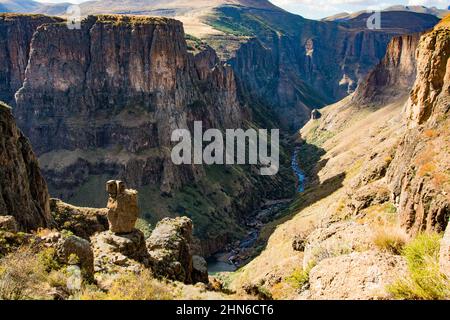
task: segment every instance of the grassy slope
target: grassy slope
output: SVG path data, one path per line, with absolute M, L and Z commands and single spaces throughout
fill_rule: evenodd
M 302 130 L 301 135 L 307 141 L 303 147 L 312 146 L 324 153 L 315 168 L 318 172 L 311 170 L 310 174 L 316 175 L 304 194 L 299 194 L 283 218 L 266 226 L 261 235 L 261 241 L 269 240 L 262 254 L 242 269 L 231 275 L 229 280 L 231 288 L 238 289 L 247 282 L 257 283 L 259 279 L 269 274 L 285 279 L 281 283 L 269 288 L 274 298 L 295 298 L 296 290 L 286 279 L 302 266 L 303 253 L 294 251 L 292 247 L 292 241 L 296 235 L 318 227 L 323 218 L 332 215 L 338 214 L 342 208 L 346 192 L 352 179 L 358 175 L 367 156 L 372 151 L 378 148 L 385 149 L 395 144 L 402 130 L 402 125 L 399 116 L 404 100 L 379 110 L 358 108 L 350 103 L 349 98 L 323 109 L 323 117 L 319 120 L 310 121 Z

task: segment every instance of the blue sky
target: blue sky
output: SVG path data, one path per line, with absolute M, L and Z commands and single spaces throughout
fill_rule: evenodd
M 380 0 L 300 0 L 270 0 L 275 4 L 291 12 L 297 13 L 305 17 L 313 19 L 321 18 L 342 12 L 353 12 L 363 10 L 381 9 L 389 6 L 398 4 L 409 5 L 416 5 L 435 6 L 439 8 L 447 8 L 450 4 L 450 0 Z M 84 0 L 37 0 L 41 2 L 51 2 L 55 3 L 62 2 L 67 2 L 78 3 L 86 1 Z

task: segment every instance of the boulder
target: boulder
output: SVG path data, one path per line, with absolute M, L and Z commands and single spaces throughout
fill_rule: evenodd
M 192 274 L 192 279 L 193 283 L 199 283 L 199 282 L 207 284 L 209 283 L 209 278 L 206 260 L 203 257 L 195 255 L 192 258 L 193 265 Z
M 349 209 L 353 215 L 358 215 L 361 210 L 368 208 L 374 205 L 378 205 L 390 201 L 390 191 L 387 185 L 382 181 L 376 181 L 376 182 L 368 184 L 349 194 L 350 200 L 347 205 Z
M 76 266 L 80 267 L 83 276 L 89 280 L 93 280 L 94 272 L 94 257 L 90 242 L 84 239 L 74 235 L 66 235 L 57 231 L 48 230 L 41 230 L 41 231 L 37 238 L 38 242 L 43 243 L 47 247 L 56 249 L 56 258 L 60 264 Z
M 146 248 L 145 237 L 143 233 L 139 230 L 135 229 L 131 233 L 125 234 L 116 234 L 110 231 L 107 231 L 94 235 L 91 239 L 94 255 L 94 266 L 96 272 L 113 273 L 123 271 L 138 272 L 149 266 L 149 256 Z
M 139 215 L 138 201 L 137 196 L 137 191 L 133 190 L 128 190 L 123 182 L 111 180 L 107 182 L 106 187 L 109 197 L 107 207 L 108 211 L 107 216 L 109 224 L 109 230 L 116 234 L 124 234 L 133 232 L 137 220 Z
M 15 218 L 12 216 L 0 216 L 0 229 L 11 232 L 17 232 L 18 230 L 18 225 Z
M 441 242 L 440 251 L 440 260 L 439 258 L 441 272 L 450 278 L 450 223 L 447 228 L 443 238 Z
M 190 284 L 198 278 L 193 279 L 193 272 L 195 274 L 194 278 L 198 276 L 197 272 L 193 271 L 193 261 L 191 249 L 192 245 L 192 221 L 186 217 L 172 219 L 166 218 L 159 222 L 147 241 L 147 247 L 149 252 L 151 267 L 155 275 Z M 199 277 L 206 281 L 204 275 L 205 271 L 203 262 L 196 258 L 196 266 L 202 275 Z
M 323 260 L 315 267 L 311 271 L 309 277 L 309 289 L 302 293 L 299 298 L 311 300 L 358 300 L 381 299 L 389 298 L 385 288 L 397 279 L 406 275 L 407 269 L 406 263 L 402 257 L 376 251 L 368 251 L 361 253 L 354 253 L 350 254 Z
M 94 255 L 90 243 L 86 240 L 77 236 L 72 236 L 67 237 L 61 236 L 57 242 L 56 249 L 57 255 L 60 261 L 66 264 L 71 265 L 77 265 L 80 267 L 86 278 L 93 279 L 94 271 Z
M 319 110 L 315 109 L 313 111 L 312 109 L 311 116 L 311 120 L 316 120 L 320 119 L 322 115 Z

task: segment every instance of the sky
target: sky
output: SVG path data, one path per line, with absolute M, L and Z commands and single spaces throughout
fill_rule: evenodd
M 446 8 L 450 6 L 450 0 L 380 0 L 300 0 L 269 0 L 273 3 L 291 12 L 299 14 L 307 18 L 314 19 L 318 19 L 343 12 L 353 12 L 363 10 L 373 10 L 382 9 L 394 5 L 402 4 L 403 5 L 422 5 L 430 7 L 435 6 L 439 8 Z M 51 2 L 53 3 L 64 2 L 79 3 L 87 0 L 36 0 L 40 2 Z

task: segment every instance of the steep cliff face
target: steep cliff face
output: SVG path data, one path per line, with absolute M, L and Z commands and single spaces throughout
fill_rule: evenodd
M 381 104 L 390 100 L 393 100 L 399 97 L 408 95 L 413 85 L 416 78 L 416 51 L 421 36 L 420 32 L 412 35 L 406 35 L 393 38 L 387 48 L 386 54 L 382 61 L 370 72 L 365 80 L 361 84 L 353 97 L 353 102 L 361 104 Z
M 369 14 L 364 14 L 344 23 L 319 22 L 305 19 L 280 10 L 264 11 L 253 8 L 226 6 L 215 9 L 215 13 L 208 21 L 213 27 L 224 32 L 233 34 L 241 43 L 233 45 L 232 37 L 215 35 L 205 39 L 213 45 L 216 50 L 229 60 L 235 71 L 238 79 L 242 82 L 244 91 L 252 92 L 256 98 L 260 98 L 279 112 L 281 120 L 288 128 L 296 130 L 308 120 L 311 110 L 338 101 L 354 91 L 358 85 L 385 55 L 389 42 L 393 37 L 407 33 L 425 31 L 434 26 L 438 21 L 437 17 L 405 12 L 387 12 L 382 15 L 381 30 L 369 30 L 366 25 Z
M 423 36 L 420 42 L 417 55 L 417 79 L 406 107 L 406 115 L 410 128 L 401 142 L 388 173 L 388 178 L 391 184 L 396 202 L 399 206 L 399 213 L 403 224 L 410 232 L 415 233 L 426 230 L 444 231 L 447 226 L 450 215 L 450 174 L 448 170 L 450 166 L 449 134 L 450 122 L 449 118 L 450 104 L 450 30 L 448 24 L 442 23 L 431 32 Z
M 45 16 L 35 15 L 28 15 L 28 16 L 12 14 L 0 14 L 0 100 L 8 103 L 13 102 L 15 93 L 22 85 L 29 56 L 29 50 L 31 39 L 35 31 L 40 25 L 53 22 L 62 21 L 62 19 Z
M 62 164 L 72 176 L 89 174 L 86 170 L 104 167 L 122 177 L 135 187 L 152 183 L 160 184 L 165 193 L 198 175 L 200 171 L 192 167 L 176 168 L 171 164 L 169 150 L 172 131 L 179 128 L 192 128 L 194 120 L 203 121 L 205 127 L 225 128 L 238 127 L 243 118 L 236 96 L 234 77 L 230 68 L 221 65 L 205 54 L 195 58 L 187 53 L 182 24 L 174 20 L 143 18 L 130 18 L 111 16 L 89 17 L 83 24 L 81 30 L 69 30 L 63 25 L 53 24 L 39 28 L 31 44 L 32 50 L 24 84 L 17 94 L 17 113 L 18 122 L 32 142 L 36 152 L 45 159 L 51 158 L 50 153 L 64 150 L 59 161 L 67 156 L 68 163 Z M 45 161 L 46 170 L 51 171 L 57 169 Z
M 51 221 L 49 202 L 49 197 L 46 183 L 41 174 L 37 160 L 27 139 L 20 131 L 16 125 L 10 108 L 2 103 L 0 103 L 0 193 L 0 215 L 7 215 L 14 216 L 20 227 L 23 231 L 35 230 L 40 227 L 48 226 Z
M 247 110 L 238 102 L 236 82 L 232 68 L 221 63 L 213 49 L 208 48 L 194 55 L 188 52 L 182 24 L 174 20 L 163 18 L 112 16 L 90 16 L 83 22 L 81 30 L 70 30 L 63 24 L 50 24 L 39 27 L 32 40 L 30 57 L 23 85 L 17 93 L 15 113 L 19 124 L 31 141 L 38 155 L 52 195 L 75 205 L 93 207 L 101 206 L 106 199 L 96 194 L 108 179 L 121 179 L 131 187 L 139 190 L 142 216 L 153 223 L 164 217 L 185 214 L 192 218 L 196 226 L 195 235 L 203 239 L 199 251 L 207 255 L 221 248 L 233 234 L 245 232 L 239 222 L 242 216 L 256 209 L 262 198 L 281 194 L 291 186 L 282 182 L 283 178 L 278 176 L 261 181 L 252 168 L 203 167 L 198 165 L 175 166 L 171 159 L 171 136 L 174 129 L 189 129 L 192 133 L 194 121 L 203 121 L 203 129 L 214 128 L 222 129 L 243 128 L 249 119 Z

